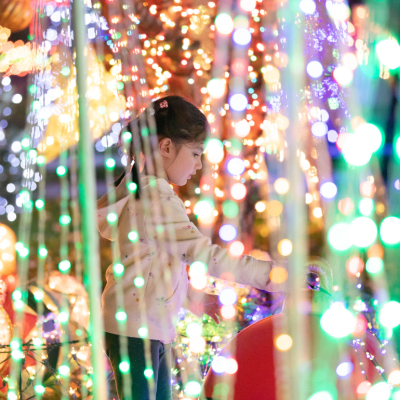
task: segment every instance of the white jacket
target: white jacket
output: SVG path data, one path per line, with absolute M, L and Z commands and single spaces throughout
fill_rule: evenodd
M 200 261 L 208 266 L 208 274 L 217 278 L 224 272 L 232 273 L 237 283 L 271 291 L 284 290 L 283 286 L 275 284 L 270 280 L 270 270 L 274 265 L 274 261 L 260 261 L 248 256 L 234 258 L 224 249 L 212 244 L 209 238 L 202 235 L 188 217 L 184 205 L 165 179 L 144 176 L 141 180 L 142 191 L 149 189 L 149 184 L 156 185 L 150 208 L 145 212 L 142 201 L 137 201 L 127 189 L 126 177 L 115 190 L 116 201 L 114 205 L 108 203 L 108 193 L 98 200 L 98 228 L 102 236 L 110 240 L 117 240 L 113 236 L 111 227 L 106 219 L 108 213 L 114 211 L 118 216 L 118 242 L 115 247 L 114 260 L 119 260 L 126 267 L 121 282 L 123 293 L 118 292 L 112 265 L 108 267 L 106 274 L 107 283 L 102 296 L 102 303 L 106 333 L 121 334 L 115 316 L 117 309 L 116 295 L 123 297 L 124 309 L 127 314 L 126 335 L 132 337 L 139 337 L 138 329 L 146 325 L 148 329 L 148 338 L 168 343 L 174 341 L 178 313 L 183 304 L 187 294 L 188 282 L 186 267 L 196 261 Z M 128 238 L 128 233 L 132 231 L 131 218 L 136 219 L 136 230 L 139 236 L 135 246 Z M 134 285 L 134 279 L 138 276 L 142 276 L 146 282 L 140 289 Z M 162 216 L 156 211 L 163 207 L 165 211 Z

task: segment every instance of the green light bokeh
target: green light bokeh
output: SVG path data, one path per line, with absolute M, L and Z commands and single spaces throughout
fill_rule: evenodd
M 380 226 L 380 237 L 383 242 L 388 245 L 395 245 L 400 243 L 400 219 L 396 217 L 386 217 L 382 222 Z
M 375 208 L 375 205 L 373 200 L 369 198 L 363 198 L 365 199 L 361 199 L 358 205 L 358 208 L 360 212 L 363 216 L 370 216 L 373 212 Z
M 222 210 L 224 215 L 229 218 L 234 218 L 237 216 L 239 212 L 239 208 L 236 202 L 232 200 L 227 200 L 223 202 L 222 206 Z
M 368 273 L 372 274 L 376 274 L 380 273 L 383 269 L 384 268 L 384 264 L 383 260 L 378 257 L 371 257 L 373 258 L 369 258 L 366 263 L 366 269 Z

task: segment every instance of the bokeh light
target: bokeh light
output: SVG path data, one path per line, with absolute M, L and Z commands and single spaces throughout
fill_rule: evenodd
M 289 335 L 285 334 L 281 334 L 276 338 L 275 345 L 279 351 L 286 351 L 290 349 L 292 347 L 293 341 L 291 337 Z
M 364 269 L 364 263 L 362 259 L 360 257 L 356 256 L 351 258 L 350 258 L 346 264 L 346 268 L 349 274 L 353 276 L 357 276 L 357 274 L 360 274 Z
M 236 202 L 231 200 L 227 200 L 223 202 L 222 206 L 223 214 L 228 218 L 233 218 L 237 216 L 239 211 L 239 208 Z
M 397 327 L 400 323 L 400 304 L 396 301 L 389 301 L 383 305 L 379 313 L 379 321 L 385 328 L 389 328 L 391 329 Z
M 339 364 L 336 369 L 336 373 L 340 378 L 344 378 L 351 374 L 354 368 L 354 366 L 351 361 L 347 361 Z
M 324 182 L 320 187 L 320 194 L 326 199 L 331 199 L 335 197 L 337 193 L 337 186 L 332 182 Z
M 232 305 L 225 305 L 221 307 L 221 314 L 223 318 L 228 320 L 234 318 L 236 314 L 236 310 L 234 306 Z
M 244 252 L 244 245 L 243 243 L 239 241 L 234 241 L 236 242 L 231 243 L 229 247 L 229 252 L 232 256 L 237 258 L 238 257 L 242 256 Z
M 270 278 L 273 283 L 280 284 L 286 281 L 288 276 L 288 272 L 287 271 L 284 267 L 276 266 L 270 271 Z
M 376 187 L 374 183 L 369 181 L 365 181 L 360 183 L 360 192 L 362 196 L 372 198 L 374 195 L 376 191 Z
M 199 382 L 195 381 L 189 381 L 185 386 L 184 393 L 189 396 L 196 397 L 200 394 L 201 390 L 201 385 Z
M 240 112 L 241 111 L 245 111 L 243 110 L 247 109 L 248 101 L 246 96 L 240 93 L 236 93 L 238 94 L 233 94 L 229 99 L 229 104 L 232 110 Z
M 219 295 L 219 301 L 224 305 L 233 305 L 236 303 L 237 299 L 237 295 L 234 289 L 230 288 L 226 288 L 222 290 Z
M 283 240 L 279 241 L 277 248 L 278 248 L 278 251 L 281 255 L 286 256 L 290 255 L 293 249 L 293 247 L 292 242 L 288 239 L 281 239 Z
M 264 201 L 260 201 L 256 203 L 255 206 L 256 211 L 262 213 L 260 212 L 264 212 L 266 209 L 266 205 Z
M 393 370 L 389 375 L 388 379 L 388 383 L 394 386 L 396 386 L 400 385 L 400 370 L 396 369 L 397 370 Z
M 224 156 L 224 150 L 222 142 L 220 140 L 213 138 L 208 141 L 206 145 L 206 155 L 209 162 L 213 164 L 217 164 L 222 161 L 222 160 Z
M 263 75 L 264 80 L 268 83 L 273 83 L 278 81 L 280 77 L 280 74 L 279 69 L 271 65 L 267 65 L 265 68 Z
M 216 356 L 213 360 L 211 364 L 211 367 L 214 372 L 218 374 L 221 374 L 225 372 L 227 365 L 227 359 L 223 356 Z
M 384 263 L 382 259 L 377 257 L 371 257 L 373 258 L 369 258 L 366 263 L 366 271 L 371 274 L 376 274 L 380 273 L 383 269 L 384 267 Z
M 356 390 L 357 394 L 362 395 L 366 395 L 370 389 L 372 385 L 371 384 L 369 381 L 363 381 L 358 385 Z
M 194 261 L 190 266 L 189 272 L 189 276 L 192 278 L 197 276 L 201 276 L 206 274 L 207 270 L 207 266 L 203 263 L 199 261 Z
M 362 248 L 370 246 L 376 240 L 378 232 L 377 227 L 374 221 L 367 217 L 358 217 L 351 222 L 349 229 L 349 236 L 353 244 L 358 247 Z
M 382 222 L 380 226 L 380 235 L 381 239 L 385 244 L 390 245 L 395 245 L 400 243 L 400 218 L 394 217 L 386 217 Z
M 321 77 L 323 73 L 323 68 L 322 64 L 318 61 L 312 61 L 310 62 L 309 62 L 306 68 L 308 75 L 313 78 L 316 79 Z
M 219 230 L 219 235 L 222 240 L 228 242 L 234 240 L 237 236 L 238 232 L 235 226 L 234 226 L 230 224 L 225 224 L 221 226 Z
M 233 358 L 228 358 L 227 361 L 227 363 L 225 371 L 226 373 L 231 375 L 236 373 L 238 369 L 238 365 L 237 361 Z
M 283 209 L 283 205 L 277 200 L 273 200 L 267 203 L 267 211 L 270 216 L 278 216 L 282 213 Z
M 191 279 L 190 283 L 194 289 L 200 290 L 204 289 L 207 284 L 207 276 L 205 275 L 196 275 Z
M 349 214 L 353 211 L 354 207 L 354 204 L 350 197 L 346 197 L 348 198 L 341 199 L 338 204 L 338 208 L 340 212 L 344 215 L 348 215 Z
M 238 45 L 242 46 L 246 46 L 251 42 L 252 36 L 249 29 L 245 28 L 237 28 L 233 33 L 232 38 L 234 42 Z
M 391 396 L 391 389 L 389 385 L 385 382 L 378 382 L 371 387 L 366 396 L 366 400 L 389 400 Z
M 350 225 L 346 223 L 342 222 L 334 224 L 329 230 L 328 233 L 328 242 L 335 250 L 342 251 L 348 250 L 352 245 L 350 238 Z
M 353 53 L 349 52 L 344 54 L 342 59 L 343 61 L 343 65 L 347 68 L 351 70 L 355 70 L 357 68 L 358 64 L 357 58 Z
M 355 321 L 353 316 L 350 311 L 346 309 L 343 303 L 338 302 L 334 302 L 328 310 L 324 312 L 320 320 L 320 323 L 323 330 L 331 336 L 337 338 L 342 338 L 347 336 L 353 332 L 355 325 Z
M 235 124 L 235 132 L 237 136 L 242 137 L 247 137 L 250 132 L 251 127 L 248 121 L 244 119 Z
M 197 337 L 195 338 L 191 338 L 189 342 L 189 349 L 194 353 L 203 353 L 205 349 L 206 345 L 206 342 L 204 338 L 202 337 Z
M 240 0 L 240 6 L 244 11 L 251 12 L 255 9 L 256 5 L 256 0 Z
M 395 153 L 399 159 L 400 157 L 400 137 L 397 137 L 397 138 L 394 142 L 393 144 L 395 149 Z
M 346 3 L 344 2 L 333 0 L 327 0 L 325 4 L 329 15 L 332 19 L 337 21 L 340 22 L 344 21 L 349 18 L 350 14 L 350 9 Z
M 223 13 L 222 13 L 216 16 L 215 23 L 216 28 L 219 33 L 227 35 L 231 33 L 233 30 L 234 26 L 233 21 L 230 15 Z
M 315 13 L 316 9 L 316 4 L 314 0 L 301 0 L 299 6 L 301 10 L 302 11 L 307 15 L 311 15 Z
M 207 88 L 209 95 L 215 99 L 219 99 L 223 96 L 225 92 L 226 86 L 223 80 L 219 79 L 215 78 L 217 79 L 211 79 L 207 84 Z
M 186 333 L 189 338 L 197 338 L 201 337 L 202 333 L 202 325 L 197 322 L 192 322 L 188 324 L 186 328 Z
M 310 400 L 334 400 L 330 393 L 327 391 L 319 391 L 307 399 Z
M 358 126 L 355 130 L 354 134 L 356 139 L 361 142 L 365 142 L 368 146 L 370 152 L 372 153 L 377 151 L 381 147 L 383 140 L 383 136 L 379 128 L 375 125 L 368 123 L 363 123 Z
M 279 194 L 286 194 L 289 190 L 289 182 L 287 179 L 283 178 L 278 178 L 274 183 L 274 187 L 275 191 Z
M 365 199 L 361 199 L 358 205 L 358 208 L 360 212 L 363 216 L 369 216 L 373 213 L 374 209 L 374 201 L 370 198 L 363 198 Z
M 241 183 L 235 183 L 231 188 L 231 194 L 232 198 L 239 201 L 244 199 L 247 193 L 247 190 L 245 185 Z
M 400 47 L 398 43 L 394 38 L 389 38 L 391 39 L 386 39 L 379 42 L 376 46 L 376 53 L 378 58 L 382 64 L 386 67 L 390 69 L 397 69 L 400 65 Z
M 244 172 L 245 168 L 244 161 L 240 158 L 233 158 L 227 162 L 227 169 L 230 174 L 233 175 L 240 175 Z
M 348 87 L 351 83 L 353 79 L 353 71 L 349 69 L 344 66 L 337 66 L 333 72 L 333 76 L 335 80 L 340 86 L 344 87 Z
M 212 215 L 212 213 L 214 209 L 214 205 L 212 201 L 208 199 L 204 199 L 206 200 L 201 200 L 197 202 L 194 208 L 194 213 L 200 218 L 206 218 Z
M 317 137 L 321 137 L 325 136 L 328 132 L 328 127 L 326 123 L 324 122 L 315 122 L 311 127 L 311 131 L 313 135 Z

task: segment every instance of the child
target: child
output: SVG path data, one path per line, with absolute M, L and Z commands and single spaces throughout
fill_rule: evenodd
M 130 366 L 132 399 L 147 400 L 150 395 L 144 372 L 145 366 L 145 341 L 149 341 L 155 386 L 155 396 L 157 400 L 171 400 L 171 362 L 170 347 L 175 337 L 175 327 L 179 310 L 182 306 L 187 295 L 188 285 L 186 266 L 198 260 L 206 265 L 210 275 L 218 278 L 226 271 L 238 283 L 270 291 L 280 291 L 285 288 L 270 281 L 270 273 L 275 261 L 260 261 L 248 256 L 233 259 L 226 250 L 211 244 L 210 239 L 203 236 L 188 218 L 184 204 L 172 189 L 168 181 L 175 185 L 182 186 L 202 167 L 201 156 L 203 152 L 203 143 L 210 129 L 207 119 L 197 107 L 179 96 L 167 96 L 153 102 L 136 122 L 143 133 L 143 122 L 147 117 L 150 128 L 153 115 L 158 139 L 157 146 L 161 167 L 156 176 L 146 176 L 145 170 L 149 161 L 140 152 L 140 160 L 132 167 L 132 179 L 138 186 L 135 196 L 127 190 L 128 176 L 121 176 L 116 183 L 115 204 L 109 204 L 109 193 L 98 200 L 98 224 L 101 235 L 111 240 L 117 240 L 117 254 L 113 254 L 124 266 L 125 272 L 122 279 L 124 308 L 127 315 L 126 328 Z M 106 272 L 107 284 L 102 297 L 106 336 L 106 353 L 110 359 L 115 376 L 119 398 L 124 399 L 122 381 L 119 365 L 121 361 L 119 344 L 120 334 L 115 316 L 118 310 L 116 300 L 118 292 L 111 265 Z M 219 306 L 215 296 L 206 296 L 204 311 L 218 321 Z M 117 237 L 113 237 L 111 228 L 106 218 L 109 212 L 116 212 L 118 216 Z M 132 217 L 136 222 L 137 240 L 134 244 L 127 238 L 132 229 Z M 143 340 L 137 331 L 144 326 L 148 328 L 147 338 Z M 144 277 L 144 286 L 136 287 L 134 281 L 137 276 Z M 129 162 L 135 161 L 133 143 L 128 150 Z M 197 298 L 197 310 L 200 315 L 201 309 Z

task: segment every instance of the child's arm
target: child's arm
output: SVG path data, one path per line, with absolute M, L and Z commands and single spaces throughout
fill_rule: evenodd
M 174 255 L 174 247 L 182 261 L 189 265 L 196 261 L 200 261 L 207 265 L 209 275 L 220 278 L 222 273 L 229 272 L 237 283 L 254 287 L 272 292 L 279 291 L 285 291 L 286 287 L 286 282 L 279 284 L 272 282 L 270 278 L 270 271 L 278 263 L 274 261 L 263 261 L 257 260 L 249 256 L 243 256 L 239 258 L 232 257 L 226 249 L 221 249 L 219 246 L 211 244 L 210 239 L 202 235 L 195 226 L 188 218 L 184 204 L 175 194 L 171 196 L 161 196 L 159 200 L 166 206 L 167 217 L 154 218 L 155 222 L 147 215 L 145 218 L 145 223 L 148 232 L 149 224 L 162 224 L 164 227 L 164 234 L 167 251 Z M 279 266 L 286 268 L 286 261 L 279 262 Z M 154 211 L 154 202 L 151 211 Z M 171 229 L 172 234 L 169 233 Z

